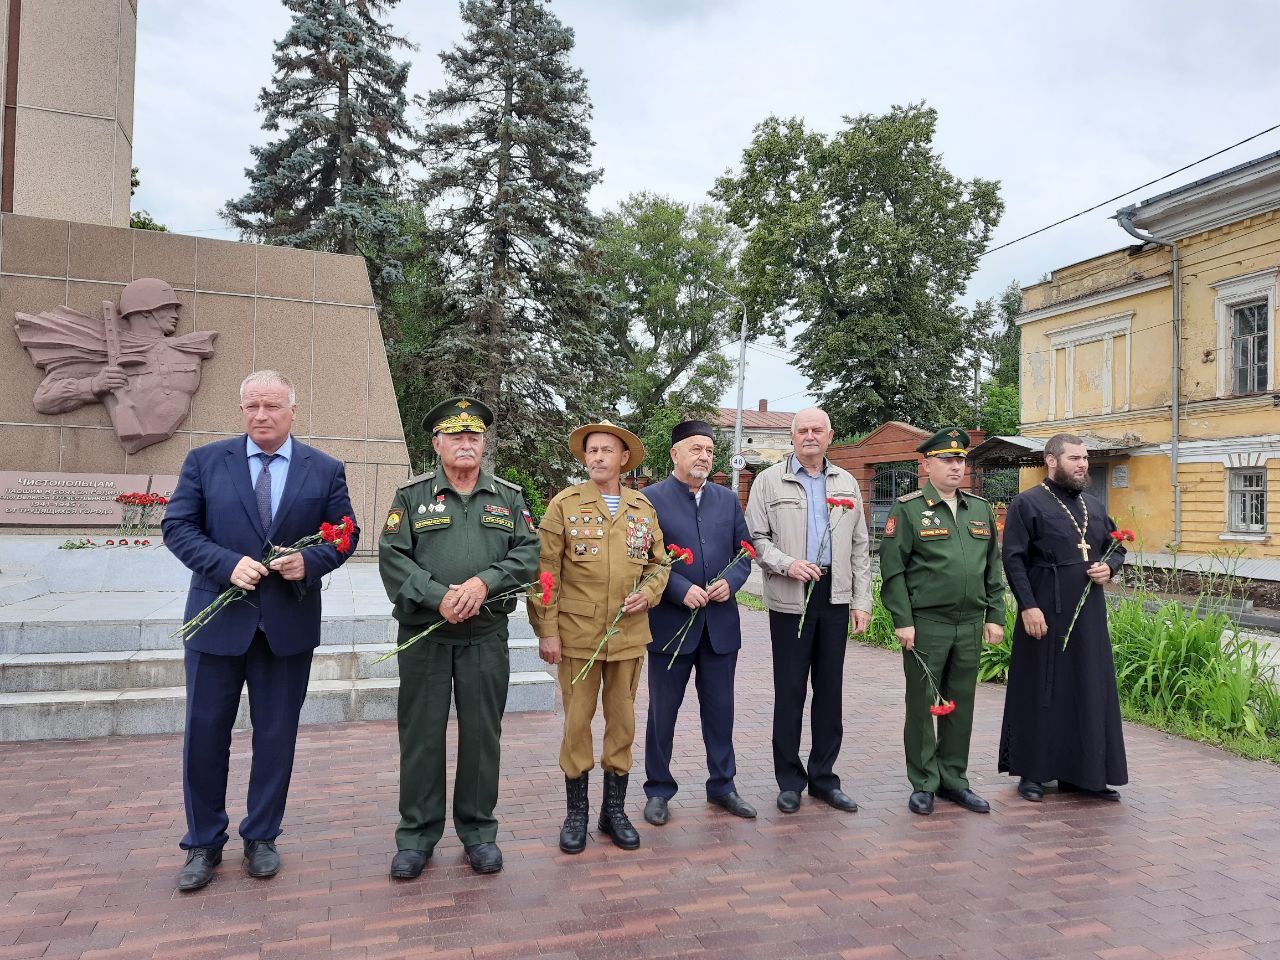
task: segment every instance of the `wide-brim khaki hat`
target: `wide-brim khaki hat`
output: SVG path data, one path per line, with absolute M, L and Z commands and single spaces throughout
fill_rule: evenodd
M 606 420 L 598 423 L 587 424 L 576 429 L 570 436 L 568 444 L 572 454 L 585 466 L 585 443 L 588 436 L 593 433 L 606 433 L 617 437 L 624 442 L 630 454 L 630 458 L 623 468 L 624 473 L 640 468 L 645 458 L 645 446 L 638 436 L 626 429 Z

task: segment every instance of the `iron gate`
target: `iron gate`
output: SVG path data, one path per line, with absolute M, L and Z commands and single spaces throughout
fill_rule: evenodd
M 899 497 L 919 489 L 919 466 L 917 461 L 905 461 L 875 464 L 869 501 L 871 510 L 871 534 L 876 537 L 882 536 L 884 525 L 893 502 Z

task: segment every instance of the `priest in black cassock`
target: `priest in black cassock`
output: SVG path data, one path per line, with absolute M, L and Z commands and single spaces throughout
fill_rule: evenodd
M 1105 563 L 1099 562 L 1116 528 L 1099 499 L 1085 492 L 1089 484 L 1089 453 L 1079 437 L 1058 433 L 1045 446 L 1046 480 L 1014 497 L 1008 509 L 1002 547 L 1006 579 L 1017 600 L 1020 616 L 1014 632 L 998 764 L 999 770 L 1020 777 L 1018 792 L 1025 800 L 1042 801 L 1045 783 L 1056 780 L 1060 792 L 1076 792 L 1118 802 L 1120 794 L 1108 785 L 1125 785 L 1128 775 L 1114 665 L 1102 589 L 1093 587 L 1107 582 L 1124 562 L 1125 549 L 1117 547 Z M 1064 651 L 1064 637 L 1079 599 L 1087 588 L 1089 597 Z

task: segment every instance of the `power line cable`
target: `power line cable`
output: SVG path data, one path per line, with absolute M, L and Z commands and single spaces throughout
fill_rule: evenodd
M 1045 232 L 1053 228 L 1092 212 L 1145 188 L 1168 179 L 1178 174 L 1265 135 L 1280 128 L 1278 123 L 1217 151 L 1183 166 L 1171 172 L 1130 189 L 1120 194 L 1016 238 L 984 251 L 979 257 L 983 257 Z

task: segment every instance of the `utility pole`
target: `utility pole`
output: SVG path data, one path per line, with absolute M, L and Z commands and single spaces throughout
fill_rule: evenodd
M 747 308 L 744 301 L 717 284 L 708 280 L 709 285 L 737 303 L 742 309 L 742 319 L 740 333 L 740 345 L 738 369 L 738 386 L 734 441 L 734 457 L 741 456 L 743 408 L 748 319 Z M 740 471 L 735 464 L 732 474 L 732 487 L 734 494 L 738 496 Z

